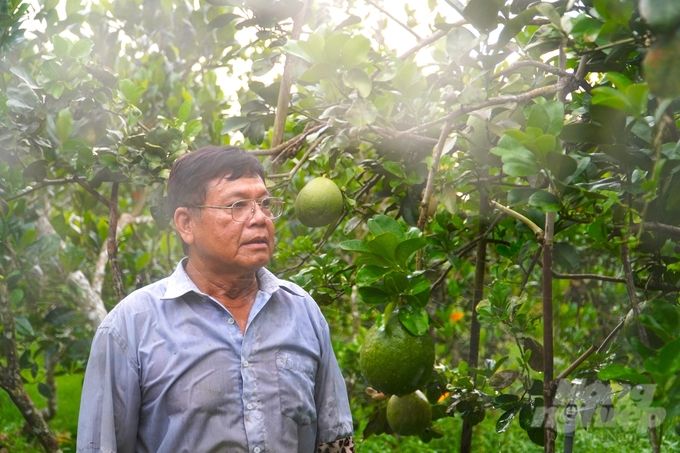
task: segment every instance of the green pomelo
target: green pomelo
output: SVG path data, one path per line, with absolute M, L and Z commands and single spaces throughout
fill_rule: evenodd
M 306 226 L 311 227 L 318 227 L 327 225 L 335 221 L 342 215 L 344 203 L 342 192 L 332 180 L 324 177 L 320 177 L 314 179 L 305 185 L 298 194 L 295 201 L 295 209 L 296 215 L 300 222 Z
M 432 418 L 432 410 L 426 396 L 419 390 L 415 392 L 401 397 L 393 395 L 388 402 L 386 414 L 388 423 L 392 430 L 397 434 L 406 436 L 411 435 L 416 435 L 422 432 L 430 426 Z
M 370 328 L 360 349 L 360 364 L 363 375 L 371 387 L 381 392 L 400 396 L 412 393 L 429 378 L 434 365 L 435 355 L 434 343 L 429 334 L 414 336 L 403 326 L 396 313 L 393 313 L 386 325 L 375 325 Z

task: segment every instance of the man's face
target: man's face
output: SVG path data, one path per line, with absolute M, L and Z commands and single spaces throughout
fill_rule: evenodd
M 255 271 L 268 263 L 273 252 L 274 242 L 274 221 L 264 216 L 258 205 L 253 215 L 249 220 L 238 222 L 232 218 L 231 210 L 203 208 L 200 216 L 193 215 L 191 239 L 187 242 L 190 248 L 190 260 L 199 260 L 201 264 L 217 273 L 241 274 Z M 240 178 L 236 180 L 216 179 L 210 182 L 203 205 L 228 206 L 237 201 L 245 199 L 261 199 L 267 197 L 269 193 L 260 176 Z

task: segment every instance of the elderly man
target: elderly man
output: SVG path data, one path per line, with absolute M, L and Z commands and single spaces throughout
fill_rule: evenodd
M 274 219 L 282 214 L 282 201 L 271 196 L 265 184 L 263 167 L 254 156 L 234 147 L 206 147 L 185 155 L 176 161 L 168 181 L 168 200 L 186 256 L 171 276 L 132 293 L 113 309 L 96 332 L 85 376 L 77 441 L 77 452 L 220 452 L 283 453 L 346 452 L 353 451 L 352 422 L 345 385 L 330 343 L 328 326 L 314 300 L 298 286 L 277 278 L 265 268 L 274 249 Z

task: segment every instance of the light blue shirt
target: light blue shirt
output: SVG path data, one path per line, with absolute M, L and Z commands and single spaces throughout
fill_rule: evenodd
M 111 311 L 96 332 L 85 376 L 79 420 L 77 452 L 162 453 L 248 452 L 252 453 L 315 452 L 317 445 L 352 435 L 352 422 L 346 390 L 330 341 L 328 326 L 315 301 L 297 285 L 278 279 L 265 268 L 257 272 L 259 289 L 243 335 L 231 314 L 214 299 L 200 292 L 180 263 L 170 277 L 133 292 Z

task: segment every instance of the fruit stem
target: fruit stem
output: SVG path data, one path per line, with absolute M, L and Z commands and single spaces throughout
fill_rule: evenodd
M 396 306 L 396 302 L 392 302 L 388 303 L 384 311 L 384 315 L 383 326 L 387 326 L 390 317 Z

